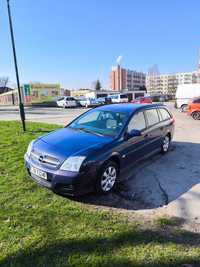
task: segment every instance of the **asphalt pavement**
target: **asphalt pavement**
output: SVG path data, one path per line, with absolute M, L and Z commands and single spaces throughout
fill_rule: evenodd
M 82 108 L 70 108 L 66 109 L 54 107 L 26 107 L 25 110 L 26 121 L 43 122 L 51 124 L 58 124 L 65 125 L 71 121 L 74 118 L 86 111 L 88 109 Z M 0 106 L 0 120 L 8 120 L 6 121 L 13 120 L 20 120 L 19 110 L 18 107 L 14 106 Z

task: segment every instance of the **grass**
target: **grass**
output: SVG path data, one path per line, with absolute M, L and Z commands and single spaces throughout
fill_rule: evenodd
M 90 267 L 106 267 L 110 266 L 119 267 L 123 266 L 140 267 L 179 267 L 186 263 L 200 266 L 200 235 L 182 231 L 177 236 L 172 233 L 163 233 L 159 226 L 167 223 L 164 219 L 160 224 L 153 223 L 152 227 L 146 227 L 144 222 L 138 221 L 132 222 L 124 215 L 99 209 L 94 211 L 83 204 L 58 196 L 47 190 L 39 187 L 32 181 L 28 177 L 23 165 L 23 156 L 30 141 L 40 135 L 57 127 L 52 125 L 32 123 L 28 123 L 28 133 L 22 133 L 20 124 L 16 122 L 0 122 L 0 267 L 52 267 L 57 266 L 61 267 L 68 266 L 80 267 L 85 266 Z
M 159 227 L 172 226 L 178 224 L 176 223 L 180 223 L 178 222 L 180 221 L 175 218 L 163 217 L 159 217 L 161 218 L 156 218 L 154 221 L 155 225 L 157 225 Z

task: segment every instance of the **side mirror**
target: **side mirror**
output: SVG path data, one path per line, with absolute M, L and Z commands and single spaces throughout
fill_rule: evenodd
M 134 137 L 141 136 L 141 131 L 136 129 L 134 129 L 130 131 L 128 134 L 128 131 L 125 135 L 126 140 L 131 138 Z

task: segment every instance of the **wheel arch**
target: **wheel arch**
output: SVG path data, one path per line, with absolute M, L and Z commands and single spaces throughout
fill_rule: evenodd
M 100 166 L 101 171 L 102 169 L 105 165 L 105 163 L 106 165 L 108 161 L 112 161 L 117 164 L 117 165 L 120 171 L 121 162 L 120 159 L 120 155 L 118 153 L 114 153 L 110 155 L 102 162 L 102 164 Z
M 167 134 L 169 137 L 171 142 L 172 138 L 172 135 L 170 131 L 168 131 Z
M 120 164 L 121 166 L 120 161 L 120 156 L 117 154 L 113 154 L 115 155 L 111 155 L 108 159 L 107 161 L 110 161 L 108 160 L 115 162 L 118 166 L 120 169 Z

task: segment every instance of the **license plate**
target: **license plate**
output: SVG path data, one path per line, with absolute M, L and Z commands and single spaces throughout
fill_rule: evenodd
M 32 166 L 31 165 L 30 171 L 31 173 L 43 179 L 47 180 L 47 173 L 40 170 Z

